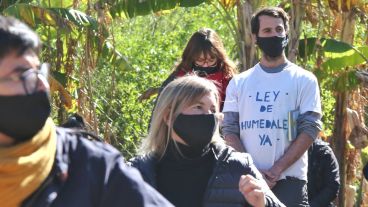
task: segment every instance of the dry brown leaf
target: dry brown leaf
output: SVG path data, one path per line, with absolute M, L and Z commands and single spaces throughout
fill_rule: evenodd
M 60 96 L 60 98 L 65 107 L 69 109 L 72 107 L 72 98 L 68 91 L 62 86 L 63 85 L 51 76 L 49 76 L 50 90 L 53 92 L 58 91 Z
M 158 93 L 159 92 L 159 88 L 150 88 L 148 89 L 144 92 L 143 92 L 141 96 L 138 97 L 138 101 L 141 102 L 144 100 L 146 100 L 150 98 L 152 96 Z
M 311 6 L 307 6 L 305 10 L 306 14 L 306 19 L 314 26 L 316 26 L 319 22 L 318 16 L 318 12 Z
M 341 13 L 335 12 L 333 12 L 334 19 L 333 24 L 330 28 L 330 32 L 329 32 L 331 37 L 336 37 L 336 35 L 340 33 L 342 26 L 342 18 Z
M 237 1 L 238 0 L 221 0 L 219 1 L 222 6 L 223 4 L 223 7 L 227 9 L 232 8 L 234 7 Z

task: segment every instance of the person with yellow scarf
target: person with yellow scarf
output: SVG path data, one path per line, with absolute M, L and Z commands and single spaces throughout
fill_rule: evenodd
M 91 141 L 78 131 L 56 127 L 49 116 L 51 111 L 49 96 L 49 86 L 47 80 L 47 64 L 40 64 L 38 56 L 41 45 L 39 36 L 23 23 L 13 18 L 0 16 L 0 206 L 4 207 L 27 206 L 161 206 L 173 206 L 155 190 L 143 181 L 138 171 L 125 165 L 123 157 L 116 149 L 104 143 Z

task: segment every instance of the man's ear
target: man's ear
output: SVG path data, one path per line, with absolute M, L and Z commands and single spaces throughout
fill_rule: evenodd
M 253 34 L 251 35 L 253 44 L 257 44 L 257 39 L 255 34 Z

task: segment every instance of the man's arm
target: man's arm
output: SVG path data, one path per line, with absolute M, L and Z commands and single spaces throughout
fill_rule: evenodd
M 299 135 L 290 145 L 282 157 L 278 159 L 270 169 L 263 172 L 268 180 L 274 183 L 278 180 L 282 172 L 291 166 L 296 161 L 306 152 L 313 142 L 317 137 L 322 128 L 321 120 L 321 114 L 314 112 L 306 112 L 298 117 L 297 123 Z
M 226 136 L 225 135 L 224 139 L 227 145 L 228 145 L 234 148 L 236 151 L 241 152 L 245 152 L 245 149 L 241 141 L 240 140 L 239 136 L 238 136 L 234 134 L 230 134 Z
M 223 133 L 226 144 L 232 147 L 236 150 L 240 152 L 245 152 L 244 146 L 240 140 L 239 117 L 239 113 L 237 112 L 224 112 L 224 119 L 221 127 L 222 129 L 222 133 Z
M 301 133 L 291 144 L 288 148 L 283 156 L 275 162 L 273 166 L 268 170 L 262 172 L 267 175 L 266 176 L 267 179 L 273 182 L 276 182 L 279 178 L 282 172 L 286 170 L 288 168 L 304 154 L 308 149 L 313 142 L 313 140 L 309 135 L 305 133 Z

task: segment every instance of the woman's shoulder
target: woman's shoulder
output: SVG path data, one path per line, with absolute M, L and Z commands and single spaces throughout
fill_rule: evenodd
M 215 153 L 218 158 L 218 160 L 223 161 L 230 164 L 231 165 L 241 165 L 244 167 L 246 167 L 253 163 L 253 161 L 249 153 L 241 152 L 236 151 L 231 147 L 223 143 L 215 143 L 214 145 Z
M 179 77 L 181 77 L 187 74 L 187 73 L 184 69 L 180 69 L 176 68 L 175 70 L 171 72 L 169 76 L 163 81 L 160 88 L 161 88 L 161 90 L 170 83 L 174 80 Z
M 144 154 L 146 155 L 138 155 L 129 159 L 129 163 L 135 164 L 136 163 L 145 163 L 154 161 L 154 157 L 150 155 Z
M 216 146 L 217 149 L 221 148 L 221 150 L 218 154 L 217 162 L 218 170 L 216 171 L 218 175 L 221 174 L 226 174 L 231 173 L 234 178 L 235 176 L 238 180 L 239 179 L 241 175 L 248 174 L 249 174 L 255 177 L 261 177 L 261 176 L 255 167 L 253 163 L 253 161 L 251 157 L 248 153 L 235 151 L 234 149 L 228 146 L 224 145 L 221 146 Z
M 140 171 L 144 169 L 152 169 L 156 165 L 158 161 L 156 157 L 152 155 L 140 155 L 135 157 L 134 157 L 130 159 L 127 163 L 127 164 L 140 170 Z
M 151 155 L 140 155 L 130 159 L 126 164 L 137 169 L 141 174 L 144 180 L 151 185 L 151 186 L 156 187 L 156 168 L 158 161 L 158 160 L 155 156 Z

